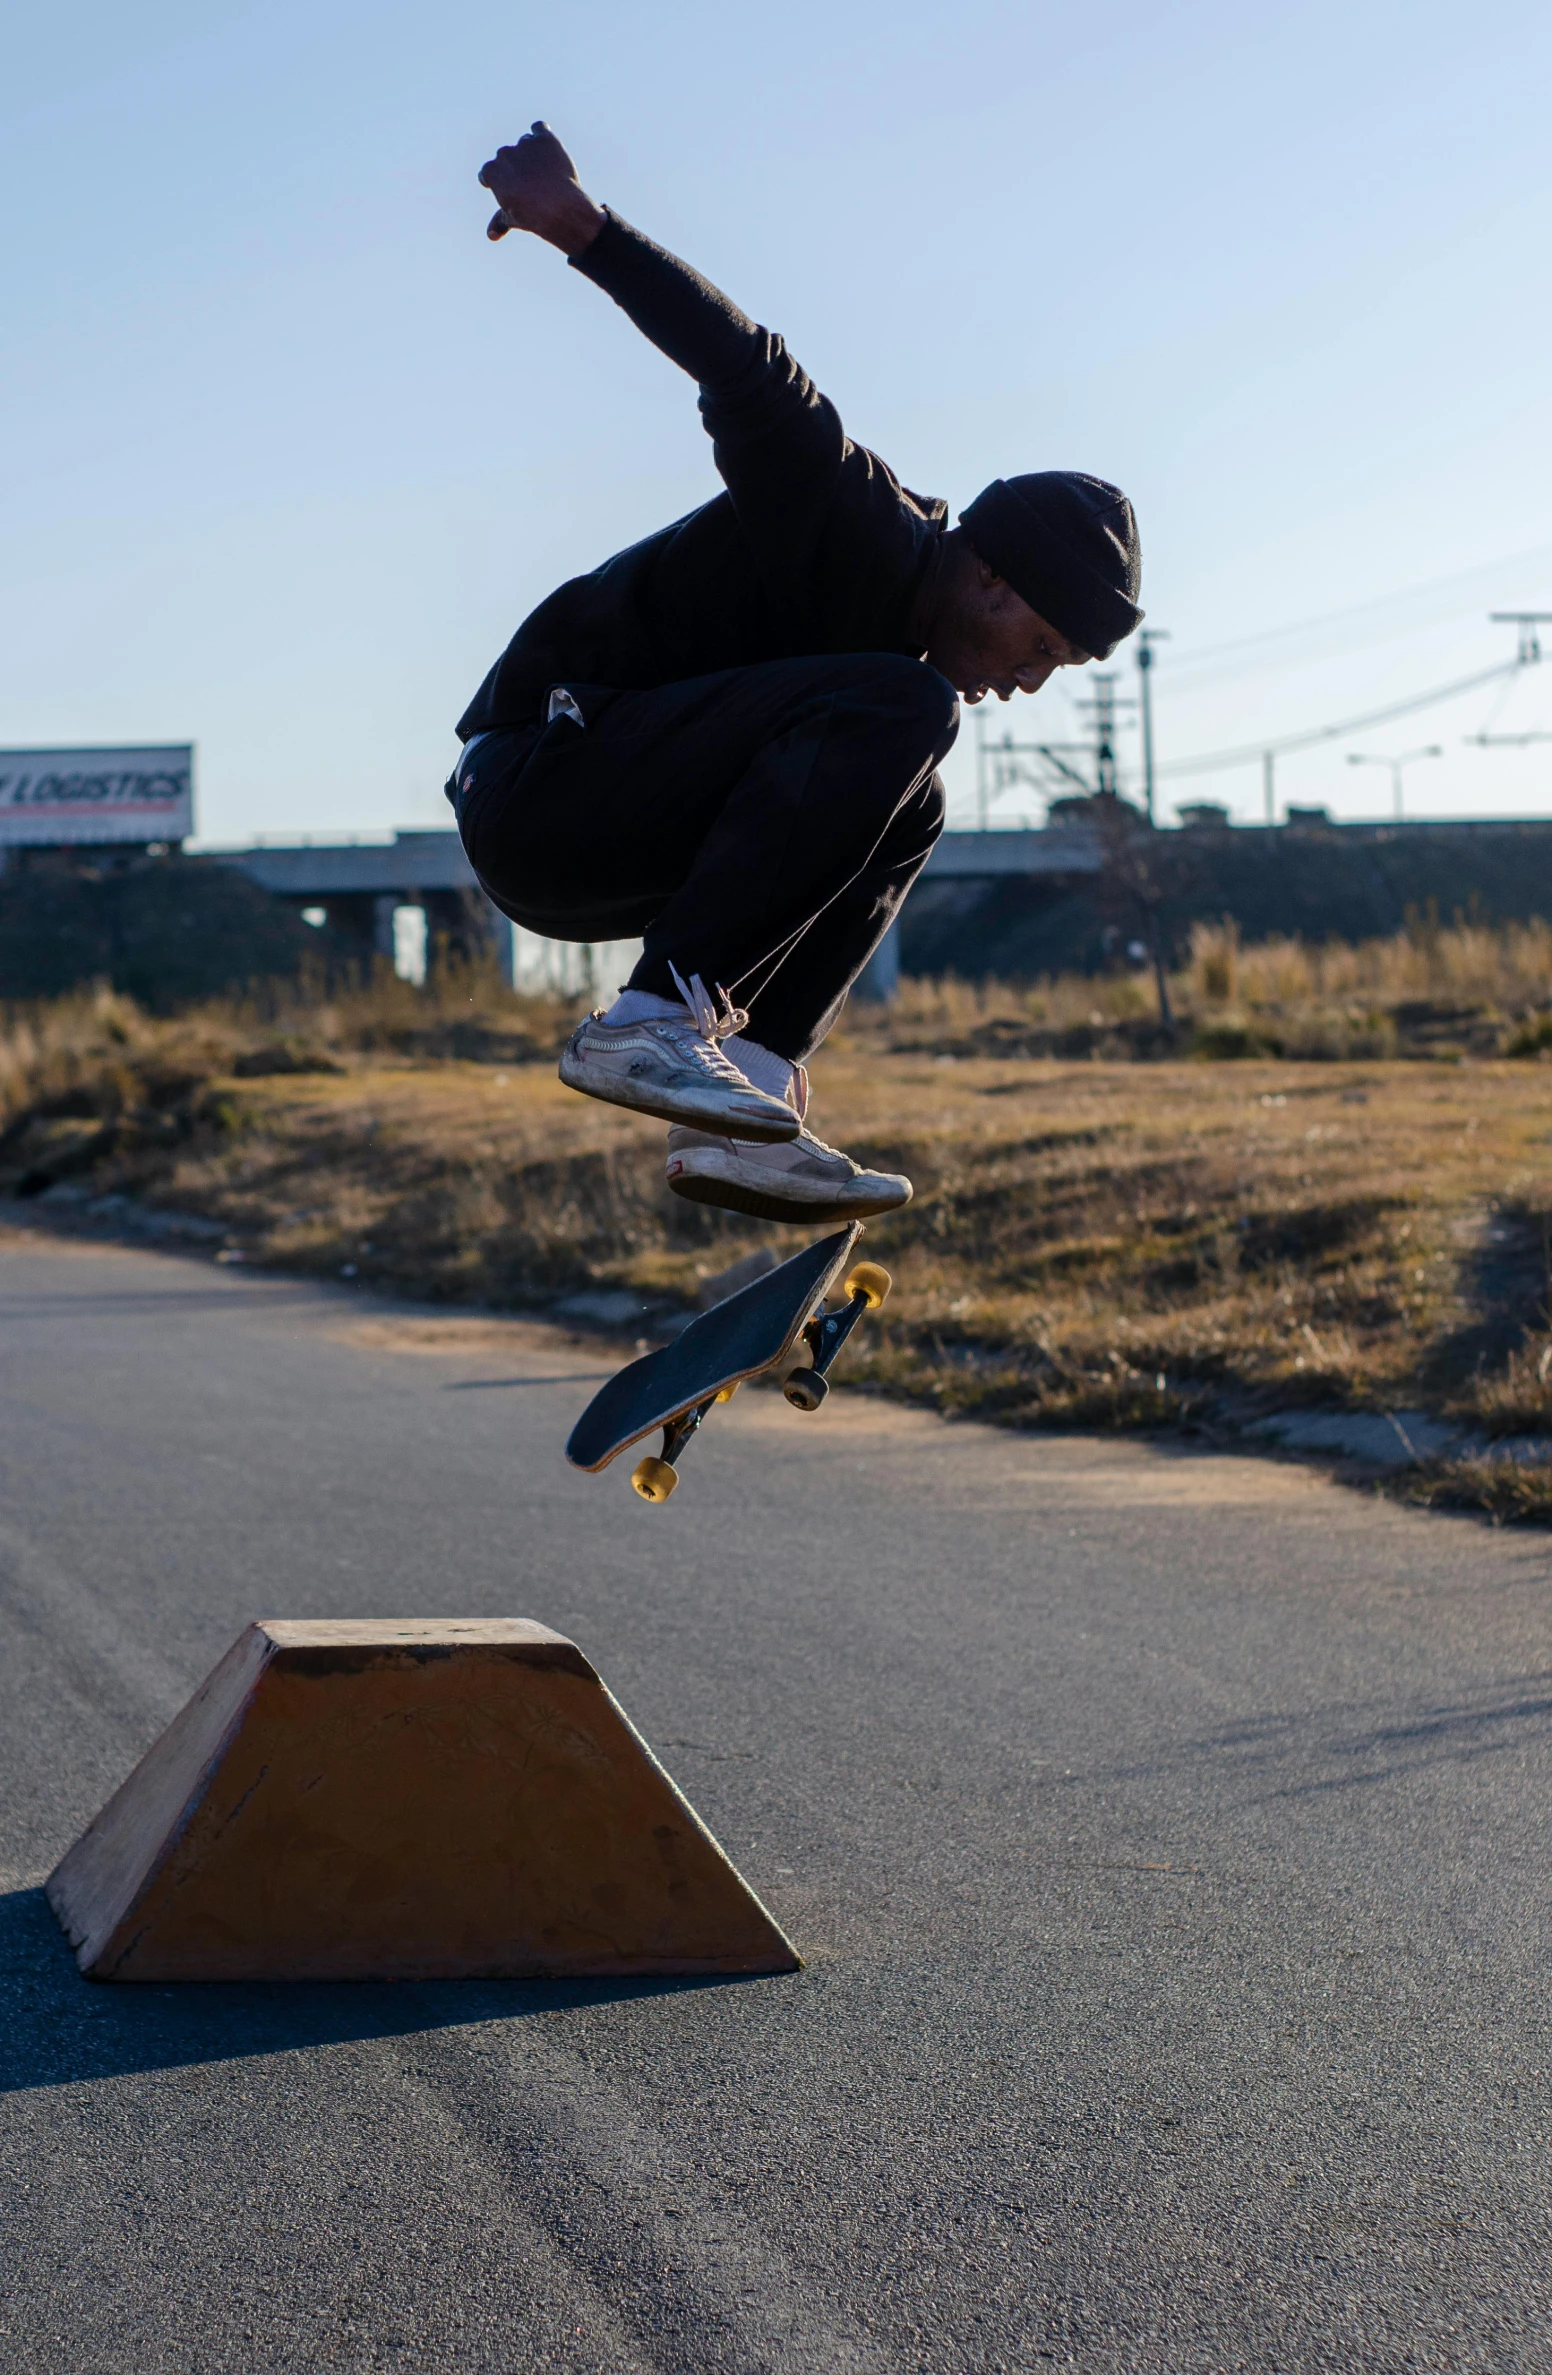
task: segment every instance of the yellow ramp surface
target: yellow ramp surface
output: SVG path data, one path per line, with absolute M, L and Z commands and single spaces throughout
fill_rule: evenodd
M 126 1981 L 534 1977 L 783 1972 L 801 1960 L 655 1758 L 578 1647 L 540 1623 L 517 1620 L 263 1621 L 248 1628 L 57 1867 L 46 1892 L 89 1977 Z

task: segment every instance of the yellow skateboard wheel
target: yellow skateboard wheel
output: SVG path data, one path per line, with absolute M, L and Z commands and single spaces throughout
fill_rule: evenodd
M 679 1480 L 677 1471 L 670 1463 L 655 1455 L 648 1455 L 642 1459 L 632 1471 L 631 1482 L 636 1492 L 650 1503 L 660 1504 L 666 1501 L 675 1489 Z
M 807 1366 L 796 1368 L 786 1379 L 783 1389 L 785 1398 L 792 1407 L 805 1412 L 816 1412 L 826 1397 L 829 1389 L 828 1380 Z
M 739 1389 L 742 1379 L 736 1379 L 730 1384 L 722 1388 L 715 1396 L 715 1401 L 720 1404 L 730 1402 Z
M 892 1280 L 890 1272 L 880 1264 L 864 1261 L 855 1266 L 845 1279 L 843 1291 L 847 1297 L 861 1295 L 868 1309 L 875 1310 L 882 1306 L 890 1290 Z

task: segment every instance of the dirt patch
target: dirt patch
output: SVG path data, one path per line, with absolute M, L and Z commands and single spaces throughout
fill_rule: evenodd
M 576 1357 L 580 1367 L 596 1362 L 597 1346 L 571 1331 L 520 1319 L 488 1316 L 422 1318 L 405 1315 L 352 1319 L 325 1329 L 329 1337 L 367 1351 L 405 1356 L 462 1359 L 487 1352 L 513 1357 L 529 1352 Z

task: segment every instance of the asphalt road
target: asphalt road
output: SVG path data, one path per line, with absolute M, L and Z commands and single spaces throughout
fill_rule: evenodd
M 665 1509 L 565 1468 L 560 1446 L 601 1358 L 524 1326 L 442 1330 L 355 1297 L 140 1252 L 11 1237 L 0 1244 L 0 1769 L 4 1785 L 0 2037 L 0 2367 L 40 2375 L 157 2370 L 673 2371 L 1202 2371 L 1552 2369 L 1548 1975 L 1552 1617 L 1547 1540 L 1379 1506 L 1291 1466 L 952 1427 L 840 1395 L 814 1420 L 751 1394 L 715 1417 Z M 38 1890 L 54 1859 L 252 1615 L 533 1614 L 576 1638 L 809 1959 L 800 1976 L 740 1983 L 149 1989 L 81 1981 Z

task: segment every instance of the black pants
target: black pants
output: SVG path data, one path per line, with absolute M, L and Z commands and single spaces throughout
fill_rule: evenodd
M 893 919 L 943 826 L 944 796 L 936 771 L 957 733 L 958 702 L 947 680 L 923 662 L 892 654 L 773 661 L 638 693 L 569 685 L 586 723 L 566 717 L 476 739 L 449 786 L 468 856 L 492 901 L 519 925 L 553 938 L 587 942 L 643 935 L 646 949 L 630 986 L 673 997 L 670 965 L 727 989 L 750 1012 L 750 1036 L 796 1062 L 822 1042 L 850 987 Z

